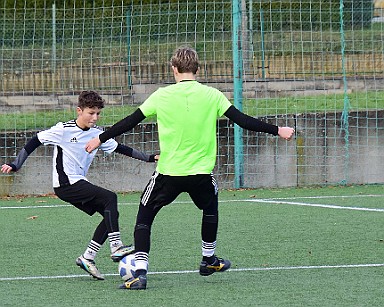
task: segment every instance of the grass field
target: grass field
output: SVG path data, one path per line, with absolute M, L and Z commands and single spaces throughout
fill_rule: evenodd
M 91 218 L 54 197 L 8 198 L 0 200 L 0 247 L 1 251 L 0 270 L 0 306 L 252 306 L 384 306 L 384 194 L 383 185 L 290 189 L 273 189 L 220 191 L 220 221 L 217 254 L 232 261 L 232 268 L 227 272 L 214 274 L 208 277 L 200 277 L 197 271 L 200 260 L 200 212 L 191 203 L 187 196 L 183 195 L 174 203 L 160 212 L 153 227 L 147 291 L 130 291 L 117 289 L 122 280 L 117 274 L 117 265 L 110 260 L 108 249 L 105 245 L 96 259 L 99 269 L 107 276 L 105 281 L 93 280 L 75 265 L 74 260 L 84 250 L 94 228 L 100 219 L 97 215 Z M 119 195 L 122 236 L 125 242 L 130 243 L 140 193 Z

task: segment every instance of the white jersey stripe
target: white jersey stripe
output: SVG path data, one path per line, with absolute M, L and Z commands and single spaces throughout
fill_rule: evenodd
M 144 192 L 142 197 L 141 202 L 144 206 L 146 205 L 152 192 L 157 178 L 159 174 L 160 173 L 156 172 L 151 176 L 151 178 Z

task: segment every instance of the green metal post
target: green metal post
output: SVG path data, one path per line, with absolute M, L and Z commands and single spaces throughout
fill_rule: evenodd
M 129 89 L 131 89 L 132 85 L 131 65 L 131 11 L 132 10 L 128 9 L 126 14 L 127 34 L 127 84 Z
M 234 81 L 234 105 L 242 112 L 242 103 L 243 81 L 243 68 L 242 45 L 242 21 L 241 0 L 232 0 L 232 13 L 233 17 L 232 32 L 233 65 Z M 235 124 L 234 129 L 234 149 L 235 153 L 234 157 L 235 171 L 235 177 L 234 188 L 241 188 L 243 185 L 243 132 L 241 128 Z
M 253 26 L 253 0 L 249 0 L 248 2 L 249 12 L 249 18 L 248 16 L 249 21 L 249 25 L 250 41 L 250 46 L 251 46 L 250 50 L 252 53 L 253 55 L 254 48 L 253 33 L 254 35 Z
M 55 1 L 52 5 L 52 49 L 51 64 L 52 72 L 55 73 L 56 71 L 56 10 Z
M 344 172 L 345 178 L 339 183 L 343 184 L 347 184 L 349 177 L 349 163 L 350 159 L 349 140 L 349 111 L 351 107 L 349 98 L 348 93 L 348 86 L 346 66 L 346 59 L 345 52 L 346 42 L 344 28 L 344 21 L 343 17 L 344 13 L 344 1 L 340 0 L 340 24 L 341 46 L 341 51 L 342 69 L 344 89 L 344 107 L 342 112 L 341 125 L 342 131 L 344 131 L 345 149 L 345 157 Z
M 263 9 L 261 9 L 260 12 L 260 24 L 261 38 L 261 42 L 262 60 L 262 80 L 265 80 L 266 76 L 265 69 L 265 54 L 264 37 L 264 18 Z

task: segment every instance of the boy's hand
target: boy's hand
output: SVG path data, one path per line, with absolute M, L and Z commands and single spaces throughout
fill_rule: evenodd
M 101 145 L 101 143 L 98 137 L 97 137 L 95 138 L 94 138 L 89 141 L 88 142 L 85 147 L 85 150 L 89 153 L 90 153 Z
M 291 140 L 294 134 L 295 130 L 293 128 L 287 127 L 279 127 L 278 130 L 278 135 L 283 138 L 289 141 L 290 140 Z
M 13 169 L 12 167 L 6 164 L 3 164 L 1 168 L 1 172 L 4 173 L 10 173 Z

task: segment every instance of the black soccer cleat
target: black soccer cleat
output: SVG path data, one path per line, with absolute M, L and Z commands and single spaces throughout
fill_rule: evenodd
M 120 289 L 133 290 L 144 290 L 146 289 L 147 279 L 146 275 L 140 275 L 137 277 L 133 277 L 124 282 L 125 283 L 119 286 Z
M 219 258 L 215 256 L 215 260 L 213 264 L 209 264 L 205 261 L 200 262 L 200 269 L 199 271 L 200 275 L 204 276 L 208 276 L 216 272 L 223 272 L 230 268 L 231 264 L 230 260 L 225 260 L 221 258 Z

